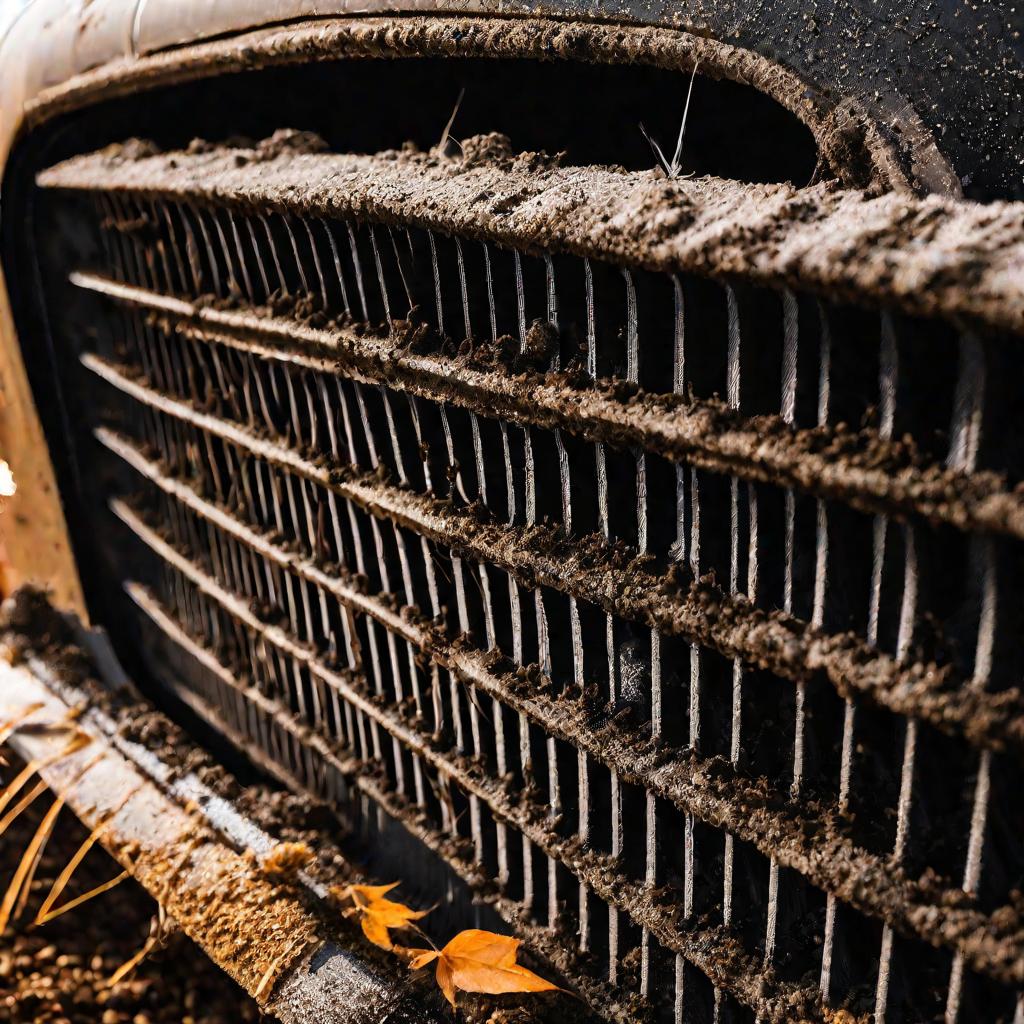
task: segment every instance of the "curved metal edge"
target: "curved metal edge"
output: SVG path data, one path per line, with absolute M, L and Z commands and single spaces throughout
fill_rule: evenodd
M 741 81 L 761 91 L 799 118 L 811 131 L 825 160 L 846 185 L 887 190 L 956 192 L 956 181 L 928 134 L 909 122 L 900 130 L 914 145 L 892 145 L 889 126 L 878 125 L 853 96 L 838 100 L 780 61 L 684 24 L 670 8 L 641 15 L 627 8 L 594 11 L 566 0 L 548 9 L 536 10 L 521 2 L 495 4 L 494 0 L 374 0 L 358 5 L 341 2 L 313 6 L 300 0 L 267 0 L 255 16 L 249 5 L 197 3 L 185 8 L 158 0 L 134 0 L 129 14 L 124 0 L 96 0 L 74 30 L 71 12 L 47 21 L 46 68 L 36 67 L 22 56 L 18 38 L 29 45 L 35 27 L 29 18 L 7 43 L 15 67 L 4 84 L 4 49 L 0 49 L 0 83 L 15 100 L 6 116 L 0 110 L 0 162 L 18 130 L 96 100 L 162 84 L 297 59 L 314 60 L 347 54 L 353 48 L 338 25 L 375 20 L 397 26 L 413 18 L 509 25 L 559 24 L 589 35 L 586 59 L 609 63 L 635 61 L 687 71 L 699 64 L 705 74 Z M 511 58 L 520 48 L 522 56 L 571 59 L 578 54 L 492 37 L 489 49 Z M 445 40 L 449 45 L 430 49 L 430 39 L 424 41 L 424 55 L 487 55 L 472 50 L 472 40 Z M 415 55 L 415 47 L 382 36 L 374 55 L 395 57 Z M 618 37 L 629 30 L 660 33 L 647 47 L 630 48 L 630 40 Z M 114 10 L 121 10 L 121 23 L 112 19 Z M 36 0 L 42 10 L 50 0 Z
M 268 1011 L 287 1024 L 413 1024 L 443 1024 L 441 1012 L 425 1005 L 401 975 L 386 973 L 326 933 L 323 920 L 292 894 L 269 884 L 256 866 L 274 847 L 272 838 L 192 775 L 177 776 L 147 749 L 118 735 L 116 724 L 44 663 L 32 657 L 15 666 L 0 658 L 0 725 L 18 718 L 35 706 L 7 742 L 25 760 L 39 763 L 39 775 L 89 830 L 104 825 L 99 841 L 165 909 L 189 937 Z M 231 957 L 231 947 L 245 948 L 249 939 L 260 934 L 270 982 L 252 963 Z M 91 742 L 79 752 L 61 758 L 73 729 L 86 733 Z M 225 913 L 225 892 L 247 897 L 245 914 Z M 289 925 L 274 932 L 273 921 L 279 914 Z
M 54 115 L 118 92 L 265 63 L 326 58 L 341 45 L 351 21 L 280 25 L 295 18 L 425 11 L 453 16 L 476 12 L 481 21 L 496 10 L 538 18 L 555 12 L 528 11 L 525 0 L 510 7 L 485 0 L 371 0 L 363 4 L 344 0 L 313 4 L 305 0 L 264 0 L 259 5 L 242 0 L 199 0 L 183 7 L 178 0 L 35 0 L 13 23 L 0 45 L 0 175 L 18 133 Z M 21 356 L 4 279 L 0 273 L 0 456 L 9 459 L 21 489 L 0 521 L 0 589 L 8 591 L 27 581 L 49 587 L 60 605 L 88 615 L 49 453 Z M 807 122 L 829 160 L 838 167 L 848 158 L 862 165 L 877 187 L 911 188 L 897 153 L 890 148 L 881 132 L 852 101 L 835 106 L 782 67 L 752 52 L 666 26 L 660 59 L 670 66 L 687 67 L 700 59 L 712 73 L 747 81 L 782 103 Z M 610 14 L 593 13 L 604 20 L 603 32 L 617 33 Z M 663 9 L 645 18 L 655 23 L 673 20 Z M 217 36 L 214 40 L 186 49 L 166 49 Z M 561 9 L 580 19 L 582 13 L 561 0 Z M 625 10 L 618 21 L 639 21 Z M 243 35 L 248 28 L 277 24 Z M 934 165 L 937 151 L 922 162 Z

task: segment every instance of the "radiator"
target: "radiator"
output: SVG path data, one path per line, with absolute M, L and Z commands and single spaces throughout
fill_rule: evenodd
M 1020 216 L 1015 207 L 976 207 L 937 200 L 571 166 L 482 135 L 444 151 L 335 154 L 304 133 L 281 132 L 259 144 L 199 144 L 169 153 L 137 140 L 65 161 L 41 174 L 71 245 L 47 256 L 74 286 L 73 315 L 54 310 L 54 347 L 81 363 L 86 442 L 76 464 L 105 502 L 91 528 L 116 538 L 112 568 L 136 618 L 120 625 L 151 674 L 220 735 L 285 784 L 323 800 L 367 845 L 375 871 L 442 893 L 453 920 L 518 933 L 598 1015 L 610 1021 L 1024 1021 L 1022 935 L 1020 541 L 1024 534 L 1020 416 Z

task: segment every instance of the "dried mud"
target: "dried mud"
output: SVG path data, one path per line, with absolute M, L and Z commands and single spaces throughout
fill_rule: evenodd
M 704 76 L 727 79 L 758 89 L 794 114 L 811 130 L 821 155 L 821 173 L 835 175 L 845 186 L 884 190 L 958 192 L 959 184 L 929 134 L 903 115 L 897 118 L 902 136 L 894 146 L 892 124 L 878 125 L 858 102 L 849 97 L 838 103 L 787 69 L 757 53 L 677 28 L 558 21 L 534 15 L 528 19 L 479 16 L 408 16 L 400 19 L 365 17 L 261 29 L 238 37 L 185 47 L 101 68 L 43 93 L 27 106 L 26 117 L 34 123 L 93 100 L 98 94 L 110 99 L 158 84 L 168 84 L 231 70 L 319 60 L 420 57 L 559 60 L 598 64 L 642 64 L 686 73 L 698 66 Z
M 646 888 L 625 876 L 616 861 L 583 847 L 578 839 L 563 839 L 547 825 L 547 808 L 535 804 L 527 791 L 512 799 L 501 782 L 483 775 L 478 760 L 439 746 L 436 739 L 395 709 L 383 704 L 361 675 L 327 667 L 315 654 L 295 642 L 285 631 L 258 618 L 247 606 L 177 552 L 135 513 L 118 504 L 116 513 L 165 560 L 176 567 L 255 635 L 277 647 L 318 676 L 340 696 L 439 773 L 455 781 L 463 791 L 482 800 L 496 819 L 512 826 L 552 858 L 561 862 L 600 897 L 629 914 L 637 925 L 649 928 L 666 948 L 677 951 L 765 1019 L 782 1023 L 796 1010 L 808 1021 L 826 1020 L 817 990 L 777 981 L 756 956 L 746 953 L 735 938 L 700 921 L 683 922 L 681 899 L 661 904 Z M 456 868 L 470 856 L 460 848 L 465 841 L 434 837 L 432 826 L 401 816 L 400 821 L 411 824 L 414 834 Z M 484 899 L 494 883 L 480 875 L 475 864 L 466 879 Z M 374 792 L 363 767 L 355 780 L 365 792 Z M 504 902 L 491 898 L 500 913 Z M 538 948 L 545 955 L 551 940 Z M 509 922 L 518 923 L 518 914 L 511 915 Z
M 438 402 L 449 402 L 484 416 L 566 433 L 624 450 L 639 449 L 716 473 L 786 487 L 894 518 L 913 517 L 971 532 L 991 532 L 1024 539 L 1024 487 L 1011 488 L 1003 475 L 988 471 L 969 473 L 953 471 L 925 457 L 910 437 L 889 441 L 872 428 L 852 429 L 845 424 L 797 430 L 777 415 L 746 417 L 719 400 L 698 400 L 679 395 L 647 392 L 621 380 L 593 380 L 579 366 L 562 371 L 540 371 L 507 340 L 447 352 L 413 328 L 376 336 L 337 322 L 311 326 L 298 303 L 281 299 L 271 307 L 246 309 L 201 298 L 194 304 L 85 275 L 75 275 L 78 284 L 123 303 L 149 311 L 155 324 L 190 337 L 223 344 L 266 357 L 383 385 Z
M 778 611 L 765 612 L 741 596 L 726 595 L 711 576 L 692 581 L 680 565 L 662 576 L 651 572 L 648 559 L 637 558 L 623 545 L 610 545 L 599 535 L 571 538 L 553 526 L 515 527 L 497 522 L 481 507 L 457 509 L 448 503 L 388 484 L 383 475 L 311 461 L 294 450 L 234 424 L 196 410 L 191 403 L 163 395 L 130 376 L 128 372 L 92 355 L 85 355 L 82 363 L 112 384 L 146 404 L 187 421 L 270 462 L 328 488 L 377 517 L 394 522 L 469 557 L 504 569 L 526 588 L 549 587 L 595 605 L 612 614 L 649 625 L 666 634 L 680 636 L 788 679 L 803 680 L 822 673 L 842 696 L 863 695 L 900 714 L 922 718 L 940 730 L 996 750 L 1024 747 L 1024 697 L 1016 687 L 992 694 L 967 686 L 950 665 L 921 661 L 906 666 L 871 647 L 853 633 L 831 634 Z
M 116 829 L 102 841 L 160 901 L 170 915 L 228 973 L 289 1021 L 315 1009 L 315 982 L 304 989 L 295 982 L 308 967 L 303 954 L 323 947 L 322 935 L 332 936 L 340 948 L 352 950 L 371 969 L 349 979 L 365 986 L 368 1014 L 374 1005 L 397 1021 L 408 1019 L 410 998 L 421 1007 L 415 1020 L 433 1021 L 436 1002 L 429 979 L 410 978 L 402 965 L 365 941 L 360 930 L 341 917 L 324 896 L 329 886 L 364 880 L 342 851 L 348 841 L 331 810 L 306 792 L 289 793 L 260 786 L 242 787 L 205 753 L 195 749 L 175 725 L 144 704 L 104 697 L 100 684 L 87 703 L 118 719 L 121 733 L 171 761 L 172 777 L 191 772 L 209 782 L 214 791 L 278 842 L 268 855 L 255 855 L 251 849 L 231 849 L 210 831 L 215 819 L 202 817 L 192 801 L 181 809 L 196 820 L 171 843 L 145 844 L 132 837 L 118 842 Z M 25 588 L 5 604 L 0 637 L 18 642 L 27 657 L 39 656 L 33 644 L 66 625 L 39 592 Z M 417 833 L 423 833 L 422 815 L 415 807 L 391 806 L 392 796 L 380 788 L 375 767 L 350 758 L 341 760 L 285 708 L 274 712 L 290 724 L 299 744 L 313 743 L 318 757 L 327 757 L 374 800 Z M 495 1024 L 529 1024 L 548 1019 L 586 1021 L 582 1007 L 556 1010 L 552 1000 L 501 1000 L 471 997 L 460 1004 L 468 1021 Z M 472 856 L 461 841 L 441 836 L 437 851 L 452 864 L 465 868 Z M 77 678 L 61 677 L 69 693 L 89 684 L 87 665 Z M 467 879 L 483 892 L 494 887 L 475 866 Z M 284 996 L 275 993 L 275 981 L 294 967 Z M 541 938 L 543 929 L 519 929 L 525 938 Z M 505 918 L 518 925 L 518 911 L 511 914 L 507 900 Z M 565 967 L 564 957 L 555 956 L 547 961 Z M 394 989 L 381 988 L 380 978 L 388 978 Z M 255 691 L 235 683 L 248 699 Z M 33 633 L 14 633 L 14 624 Z
M 627 727 L 614 707 L 598 707 L 591 693 L 562 692 L 536 666 L 516 667 L 498 652 L 477 650 L 465 637 L 451 638 L 444 627 L 413 608 L 395 606 L 391 595 L 370 596 L 340 568 L 325 568 L 283 549 L 169 477 L 122 441 L 104 440 L 160 488 L 260 554 L 335 596 L 357 614 L 368 616 L 473 687 L 531 718 L 547 734 L 559 737 L 615 770 L 621 779 L 666 798 L 700 820 L 733 833 L 847 903 L 933 945 L 959 950 L 976 969 L 1014 985 L 1024 981 L 1024 924 L 1018 907 L 1008 905 L 990 916 L 978 911 L 957 885 L 929 874 L 915 882 L 886 860 L 857 847 L 850 835 L 850 821 L 833 806 L 789 799 L 763 779 L 744 779 L 723 759 L 698 758 L 686 750 L 673 751 L 650 737 L 649 731 Z M 400 741 L 424 755 L 432 740 L 417 733 L 415 721 L 379 719 L 389 733 L 401 732 Z M 363 703 L 372 697 L 358 678 L 345 673 L 345 682 L 310 655 L 303 655 L 314 671 L 343 689 L 355 686 Z M 197 581 L 211 596 L 228 601 L 243 620 L 269 637 L 271 632 L 250 612 L 238 609 L 214 584 L 191 569 Z M 471 761 L 460 767 L 447 755 L 445 773 L 456 779 L 475 770 Z M 544 811 L 535 808 L 529 817 L 540 819 Z
M 747 185 L 715 178 L 666 179 L 661 172 L 632 172 L 600 167 L 559 167 L 530 155 L 464 163 L 461 158 L 405 150 L 370 156 L 336 155 L 288 150 L 263 159 L 258 148 L 150 155 L 147 147 L 131 142 L 72 159 L 41 173 L 38 180 L 43 187 L 128 191 L 259 209 L 302 211 L 321 216 L 424 228 L 532 252 L 562 252 L 660 272 L 689 272 L 807 290 L 862 303 L 893 305 L 911 314 L 946 317 L 970 326 L 1024 333 L 1024 286 L 1018 269 L 1024 256 L 1024 206 L 1003 202 L 982 205 L 931 197 L 921 199 L 890 193 L 875 197 L 825 184 L 798 189 L 788 185 Z
M 55 879 L 89 833 L 71 816 L 65 814 L 42 855 L 23 919 L 0 936 L 0 1018 L 16 1024 L 177 1024 L 190 1020 L 195 1024 L 253 1024 L 262 1019 L 258 1006 L 173 925 L 168 935 L 127 979 L 109 987 L 107 981 L 114 971 L 139 951 L 149 932 L 157 906 L 143 889 L 130 879 L 100 898 L 100 903 L 84 906 L 61 919 L 29 931 L 27 924 Z M 42 817 L 41 800 L 11 825 L 0 845 L 0 876 L 10 878 Z M 118 874 L 116 863 L 103 853 L 92 853 L 76 871 L 70 892 L 84 892 Z

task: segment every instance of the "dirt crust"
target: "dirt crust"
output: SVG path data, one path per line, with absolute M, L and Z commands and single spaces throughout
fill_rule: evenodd
M 927 874 L 916 880 L 855 844 L 850 835 L 850 822 L 832 806 L 788 799 L 763 779 L 742 779 L 726 761 L 696 757 L 687 750 L 674 751 L 624 720 L 621 708 L 600 706 L 592 692 L 563 692 L 536 666 L 516 667 L 495 651 L 481 652 L 464 637 L 450 637 L 446 629 L 414 608 L 398 608 L 389 594 L 369 596 L 358 580 L 339 567 L 321 567 L 238 522 L 228 509 L 212 505 L 120 441 L 106 438 L 137 470 L 179 501 L 272 561 L 334 596 L 357 615 L 369 616 L 466 683 L 530 718 L 547 734 L 559 737 L 616 771 L 620 778 L 675 803 L 683 811 L 754 844 L 766 855 L 804 875 L 814 884 L 905 933 L 962 952 L 975 969 L 1011 983 L 1024 979 L 1021 916 L 1014 904 L 990 916 L 979 911 L 954 883 Z M 364 680 L 351 673 L 333 671 L 316 656 L 290 645 L 284 632 L 263 621 L 194 567 L 189 570 L 205 591 L 269 643 L 284 647 L 391 733 L 466 789 L 478 792 L 499 818 L 530 834 L 536 843 L 589 877 L 594 865 L 578 860 L 578 851 L 547 831 L 535 829 L 545 810 L 534 806 L 523 820 L 495 780 L 477 779 L 478 764 L 437 750 L 407 713 L 376 707 Z M 636 901 L 629 906 L 642 916 L 644 925 L 658 930 L 664 922 Z M 631 890 L 629 880 L 619 879 L 613 901 Z M 608 863 L 598 873 L 615 869 Z
M 89 834 L 70 814 L 64 814 L 43 852 L 23 916 L 0 937 L 0 1018 L 14 1024 L 179 1024 L 190 1017 L 197 1024 L 252 1024 L 263 1019 L 255 1003 L 172 924 L 165 926 L 164 936 L 136 970 L 114 986 L 107 985 L 110 975 L 139 951 L 151 930 L 158 905 L 131 879 L 100 898 L 55 921 L 34 929 L 28 925 L 51 886 Z M 46 804 L 40 799 L 9 827 L 0 846 L 0 877 L 10 879 L 42 818 Z M 118 873 L 118 865 L 103 852 L 93 851 L 77 869 L 67 892 L 71 897 L 108 881 Z M 22 766 L 15 762 L 7 772 L 8 778 Z
M 648 392 L 623 380 L 593 380 L 579 363 L 561 370 L 543 370 L 509 338 L 460 345 L 427 337 L 417 325 L 398 323 L 389 331 L 374 332 L 361 325 L 326 320 L 322 312 L 307 312 L 304 299 L 280 297 L 267 307 L 250 308 L 202 297 L 191 303 L 88 275 L 75 275 L 75 282 L 124 304 L 147 310 L 153 323 L 163 329 L 329 373 L 339 372 L 438 402 L 450 402 L 486 417 L 567 433 L 622 450 L 640 449 L 715 473 L 795 489 L 898 520 L 913 517 L 971 532 L 999 533 L 1024 540 L 1024 485 L 1011 487 L 1004 475 L 992 471 L 960 472 L 926 458 L 912 438 L 886 439 L 870 426 L 855 429 L 843 423 L 797 430 L 778 415 L 744 416 L 720 400 Z
M 919 199 L 893 193 L 877 196 L 824 184 L 798 189 L 790 185 L 747 185 L 715 178 L 669 179 L 660 171 L 633 172 L 601 167 L 560 167 L 549 161 L 510 159 L 499 152 L 493 160 L 470 159 L 404 150 L 365 156 L 289 150 L 265 160 L 258 148 L 139 156 L 138 142 L 71 159 L 39 174 L 39 185 L 72 189 L 122 190 L 260 209 L 304 211 L 321 216 L 415 226 L 532 252 L 555 251 L 663 272 L 689 272 L 807 290 L 862 303 L 894 305 L 911 314 L 947 317 L 963 324 L 1024 334 L 1024 205 L 1006 202 L 983 205 L 931 197 Z
M 301 974 L 312 967 L 308 955 L 327 948 L 344 951 L 354 981 L 357 973 L 365 989 L 367 1015 L 377 1009 L 395 1021 L 435 1019 L 440 1002 L 428 978 L 411 978 L 401 963 L 367 943 L 355 923 L 345 920 L 323 894 L 329 886 L 366 881 L 342 850 L 352 844 L 330 809 L 304 792 L 290 793 L 260 785 L 242 787 L 174 724 L 143 702 L 112 694 L 91 676 L 91 665 L 73 643 L 73 631 L 39 591 L 25 587 L 4 603 L 0 616 L 0 639 L 16 659 L 33 659 L 34 669 L 53 669 L 63 697 L 79 697 L 84 705 L 116 720 L 118 736 L 139 743 L 158 756 L 172 778 L 193 775 L 277 842 L 266 856 L 238 846 L 235 839 L 217 830 L 217 819 L 191 801 L 182 802 L 163 790 L 151 806 L 151 784 L 124 803 L 122 790 L 102 783 L 100 803 L 95 804 L 96 783 L 81 793 L 72 785 L 67 803 L 89 826 L 106 819 L 111 822 L 100 841 L 159 901 L 180 928 L 264 1006 L 270 1005 L 287 1020 L 300 1019 L 313 1006 L 316 984 L 301 986 Z M 492 998 L 470 998 L 461 1005 L 467 1020 L 477 1024 L 530 1024 L 549 1019 L 588 1020 L 583 1008 L 549 1018 L 550 1000 L 521 1004 L 515 997 L 496 1007 Z M 156 815 L 160 823 L 154 834 L 139 834 L 134 823 Z M 376 773 L 372 767 L 351 761 L 345 774 L 365 773 L 369 783 Z M 66 658 L 57 668 L 53 657 L 63 649 Z M 284 996 L 276 992 L 285 977 L 289 979 Z M 374 792 L 374 797 L 386 805 L 388 796 Z M 413 1019 L 409 1014 L 413 1003 L 420 1009 Z M 325 947 L 324 935 L 337 944 Z
M 953 666 L 923 659 L 908 665 L 871 648 L 853 632 L 833 634 L 778 611 L 765 612 L 744 597 L 725 594 L 713 577 L 691 580 L 681 565 L 662 575 L 651 571 L 649 557 L 638 557 L 623 544 L 610 545 L 599 535 L 571 538 L 556 526 L 512 527 L 497 521 L 482 506 L 454 509 L 450 503 L 387 484 L 386 476 L 312 460 L 276 441 L 196 409 L 193 404 L 155 391 L 129 371 L 90 354 L 82 362 L 105 380 L 144 403 L 214 434 L 271 463 L 328 488 L 377 517 L 396 523 L 478 561 L 496 565 L 512 575 L 524 588 L 550 587 L 628 619 L 649 625 L 668 635 L 676 635 L 795 681 L 823 674 L 842 696 L 864 695 L 899 714 L 923 718 L 942 731 L 995 750 L 1024 748 L 1024 697 L 1018 687 L 992 694 L 966 685 Z

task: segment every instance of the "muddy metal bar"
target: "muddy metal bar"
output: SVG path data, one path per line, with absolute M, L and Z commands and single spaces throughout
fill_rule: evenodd
M 496 672 L 486 652 L 451 643 L 440 626 L 425 627 L 410 609 L 395 609 L 364 593 L 338 570 L 331 573 L 280 547 L 197 494 L 192 488 L 165 474 L 128 441 L 101 427 L 96 434 L 101 442 L 159 488 L 260 554 L 329 592 L 354 611 L 369 616 L 490 697 L 527 716 L 547 733 L 582 749 L 627 782 L 674 803 L 680 810 L 755 845 L 761 852 L 805 876 L 813 885 L 910 935 L 935 945 L 964 951 L 972 968 L 1013 986 L 1024 983 L 1024 962 L 1001 940 L 990 916 L 958 905 L 953 891 L 924 891 L 921 886 L 895 871 L 881 858 L 857 847 L 817 810 L 772 797 L 737 774 L 723 773 L 721 764 L 686 756 L 667 757 L 644 737 L 608 721 L 580 727 L 580 720 L 592 721 L 592 712 L 514 685 L 514 675 Z M 257 692 L 255 698 L 271 706 L 275 703 Z M 218 671 L 224 671 L 210 654 L 206 656 Z M 160 622 L 165 632 L 173 630 L 169 622 Z M 143 604 L 151 618 L 156 614 Z
M 996 749 L 1024 746 L 1024 712 L 1018 690 L 990 693 L 960 685 L 951 668 L 918 663 L 906 666 L 849 635 L 831 635 L 784 614 L 763 612 L 742 598 L 728 596 L 707 581 L 697 581 L 685 595 L 672 580 L 652 574 L 639 563 L 616 560 L 602 544 L 582 552 L 570 542 L 543 527 L 523 528 L 496 524 L 453 509 L 442 502 L 382 483 L 375 475 L 315 465 L 299 453 L 237 425 L 194 409 L 191 403 L 169 397 L 134 379 L 123 369 L 89 352 L 81 356 L 83 365 L 132 398 L 223 439 L 276 466 L 291 471 L 357 504 L 377 518 L 385 519 L 493 565 L 516 577 L 526 588 L 542 585 L 591 603 L 611 613 L 712 648 L 728 658 L 738 657 L 787 679 L 802 680 L 823 672 L 842 696 L 861 693 L 897 713 L 923 719 L 946 733 L 963 736 L 975 746 Z
M 557 373 L 520 374 L 476 367 L 466 361 L 435 354 L 413 354 L 391 339 L 339 329 L 320 329 L 267 313 L 217 309 L 89 274 L 74 273 L 72 283 L 121 303 L 157 314 L 179 334 L 328 374 L 342 371 L 362 381 L 385 386 L 437 402 L 452 402 L 478 415 L 546 429 L 565 431 L 588 441 L 608 443 L 620 448 L 637 448 L 701 469 L 749 481 L 796 489 L 824 499 L 837 499 L 865 513 L 912 516 L 968 532 L 989 532 L 1024 539 L 1024 494 L 1009 488 L 999 474 L 959 472 L 936 464 L 920 465 L 902 449 L 869 430 L 843 438 L 831 427 L 797 430 L 778 416 L 743 417 L 715 402 L 655 394 L 623 401 L 609 384 L 580 388 Z M 887 445 L 893 454 L 886 465 L 883 454 Z
M 920 199 L 890 192 L 876 197 L 831 186 L 749 185 L 713 178 L 668 180 L 656 172 L 624 172 L 598 167 L 561 167 L 538 159 L 527 169 L 517 168 L 512 157 L 472 161 L 405 152 L 368 156 L 218 147 L 204 153 L 156 154 L 136 144 L 135 149 L 118 145 L 56 165 L 37 176 L 42 187 L 157 196 L 281 212 L 298 212 L 428 229 L 532 252 L 562 252 L 655 271 L 742 276 L 751 282 L 813 290 L 829 297 L 895 305 L 912 314 L 945 316 L 965 323 L 1024 333 L 1024 283 L 1018 269 L 1024 257 L 1024 204 L 1004 202 L 984 205 L 929 196 Z
M 742 950 L 724 930 L 680 926 L 673 911 L 654 899 L 644 887 L 617 872 L 607 857 L 585 848 L 577 839 L 565 839 L 544 825 L 546 808 L 530 805 L 523 795 L 513 804 L 499 782 L 482 774 L 472 760 L 459 753 L 441 753 L 432 739 L 398 713 L 374 701 L 358 681 L 326 667 L 315 655 L 295 642 L 283 629 L 263 622 L 240 601 L 158 535 L 121 501 L 112 501 L 112 509 L 140 539 L 254 633 L 308 667 L 350 703 L 425 762 L 454 781 L 465 792 L 481 799 L 496 819 L 516 829 L 550 857 L 559 861 L 602 899 L 630 915 L 638 926 L 645 925 L 664 947 L 682 955 L 715 983 L 768 1021 L 789 1021 L 795 1008 L 804 1020 L 825 1022 L 829 1018 L 816 987 L 784 984 L 765 972 L 761 957 Z
M 294 1024 L 314 1018 L 327 1024 L 373 1024 L 382 1019 L 438 1021 L 442 1019 L 418 998 L 414 1004 L 406 987 L 324 936 L 323 924 L 302 902 L 266 881 L 240 845 L 260 856 L 274 848 L 273 840 L 190 775 L 170 782 L 155 756 L 116 736 L 116 725 L 93 707 L 76 717 L 75 728 L 87 734 L 90 743 L 77 753 L 64 757 L 72 714 L 84 707 L 57 694 L 44 668 L 33 660 L 15 667 L 0 659 L 0 722 L 12 721 L 34 707 L 8 740 L 24 761 L 37 763 L 39 775 L 88 828 L 103 828 L 98 841 L 143 885 L 194 942 L 284 1024 Z M 233 903 L 243 912 L 232 914 L 223 909 Z

